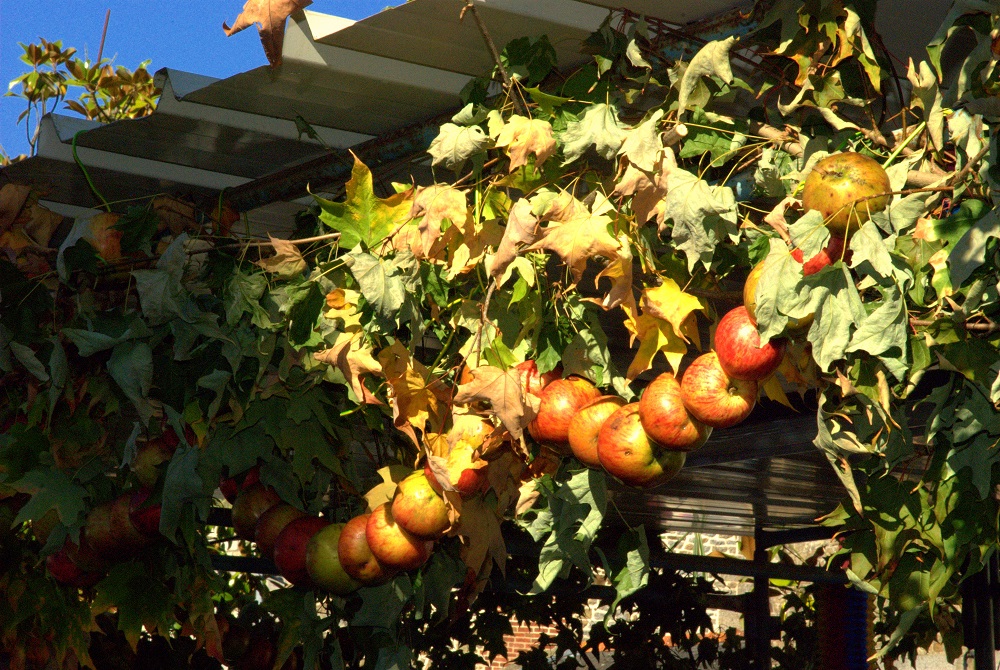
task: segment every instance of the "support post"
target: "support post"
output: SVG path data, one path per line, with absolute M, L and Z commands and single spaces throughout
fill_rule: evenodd
M 771 665 L 771 620 L 769 598 L 769 579 L 765 573 L 754 577 L 753 588 L 747 599 L 744 614 L 745 640 L 750 657 L 751 667 L 755 670 L 769 669 Z M 768 556 L 760 526 L 755 526 L 755 543 L 753 559 L 754 563 L 768 563 Z

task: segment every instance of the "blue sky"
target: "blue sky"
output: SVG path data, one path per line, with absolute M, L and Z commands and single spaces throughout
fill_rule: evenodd
M 142 60 L 151 60 L 150 71 L 168 67 L 221 78 L 267 63 L 255 29 L 248 29 L 227 39 L 221 27 L 224 21 L 231 25 L 242 8 L 244 0 L 72 0 L 64 2 L 49 0 L 0 0 L 0 80 L 6 93 L 8 83 L 28 67 L 18 59 L 24 51 L 17 44 L 35 42 L 41 37 L 51 41 L 62 40 L 64 47 L 72 46 L 92 60 L 97 56 L 106 9 L 112 10 L 103 55 L 114 58 L 115 64 L 134 69 Z M 17 116 L 26 108 L 22 100 L 0 96 L 0 146 L 10 156 L 28 152 L 24 123 L 16 125 Z M 399 2 L 395 0 L 315 0 L 308 9 L 354 19 L 361 19 Z

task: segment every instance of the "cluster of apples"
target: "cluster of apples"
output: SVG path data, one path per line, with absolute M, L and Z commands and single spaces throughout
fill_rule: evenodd
M 262 556 L 272 558 L 280 574 L 293 585 L 319 588 L 344 596 L 362 586 L 382 584 L 399 572 L 418 568 L 428 560 L 434 545 L 451 527 L 449 512 L 437 479 L 425 469 L 413 472 L 399 483 L 391 500 L 344 523 L 331 523 L 319 516 L 308 514 L 291 505 L 282 502 L 275 491 L 261 483 L 257 469 L 250 470 L 240 483 L 230 479 L 221 486 L 224 495 L 238 491 L 233 499 L 233 525 L 239 537 L 255 542 Z

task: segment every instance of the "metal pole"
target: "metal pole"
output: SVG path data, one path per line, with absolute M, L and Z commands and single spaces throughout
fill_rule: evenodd
M 975 639 L 975 670 L 996 670 L 991 588 L 994 580 L 990 574 L 992 565 L 988 564 L 985 568 L 973 577 L 976 587 L 974 595 L 976 620 Z
M 747 604 L 744 617 L 746 644 L 750 654 L 751 668 L 758 670 L 769 669 L 771 664 L 770 644 L 771 634 L 769 597 L 769 578 L 765 575 L 754 576 L 753 589 L 747 599 Z M 753 562 L 757 564 L 769 562 L 760 526 L 755 527 L 755 544 Z

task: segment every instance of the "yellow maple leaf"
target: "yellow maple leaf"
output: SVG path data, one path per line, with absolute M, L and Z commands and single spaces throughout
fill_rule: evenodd
M 585 271 L 588 259 L 598 256 L 611 260 L 620 257 L 621 245 L 617 239 L 608 232 L 608 225 L 612 222 L 609 217 L 602 215 L 593 215 L 589 212 L 581 212 L 567 220 L 558 222 L 543 229 L 541 239 L 529 247 L 532 250 L 547 250 L 555 252 L 569 267 L 575 280 L 579 281 Z
M 660 286 L 645 289 L 641 300 L 644 313 L 658 319 L 666 321 L 671 324 L 675 333 L 686 341 L 690 340 L 692 335 L 697 338 L 697 330 L 690 327 L 690 316 L 696 311 L 704 311 L 704 306 L 698 298 L 682 291 L 676 282 L 669 278 L 663 278 Z
M 626 320 L 625 324 L 640 345 L 626 376 L 630 381 L 651 367 L 653 359 L 658 352 L 663 353 L 674 372 L 678 372 L 682 358 L 687 353 L 689 341 L 698 341 L 697 326 L 693 312 L 705 309 L 697 298 L 686 293 L 671 279 L 665 278 L 660 286 L 645 289 L 641 300 L 642 314 Z
M 538 219 L 533 213 L 530 201 L 526 198 L 522 198 L 511 207 L 507 223 L 501 239 L 493 256 L 487 259 L 486 266 L 486 271 L 496 279 L 501 278 L 510 264 L 517 256 L 522 247 L 534 243 L 538 238 L 539 234 Z
M 536 411 L 523 392 L 521 379 L 517 371 L 512 369 L 504 370 L 488 365 L 475 368 L 471 372 L 473 378 L 471 382 L 459 386 L 454 398 L 454 403 L 465 404 L 481 400 L 489 402 L 492 411 L 515 440 L 521 441 L 524 430 L 535 417 Z
M 429 373 L 425 366 L 410 357 L 409 351 L 397 340 L 393 345 L 382 350 L 378 355 L 378 360 L 390 386 L 390 401 L 393 411 L 394 425 L 407 435 L 419 448 L 419 442 L 413 429 L 427 431 L 429 422 L 432 430 L 440 431 L 445 419 L 445 405 L 439 395 L 442 390 L 439 383 L 429 379 Z
M 527 164 L 527 157 L 529 153 L 534 153 L 536 157 L 535 165 L 540 166 L 556 152 L 556 145 L 551 124 L 545 120 L 531 119 L 514 114 L 500 130 L 496 138 L 496 147 L 507 147 L 510 160 L 509 172 L 512 172 Z
M 424 188 L 418 188 L 410 212 L 410 217 L 419 221 L 417 225 L 420 242 L 419 248 L 413 248 L 414 253 L 419 259 L 436 255 L 436 244 L 442 235 L 442 225 L 447 219 L 454 227 L 461 228 L 469 217 L 467 201 L 465 193 L 447 184 L 437 184 Z
M 347 380 L 359 401 L 366 404 L 383 404 L 365 387 L 361 378 L 361 374 L 382 374 L 381 364 L 373 358 L 371 347 L 364 342 L 361 332 L 341 332 L 330 348 L 315 353 L 314 357 L 317 361 L 324 362 L 337 367 Z

